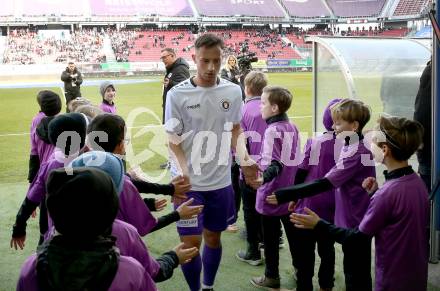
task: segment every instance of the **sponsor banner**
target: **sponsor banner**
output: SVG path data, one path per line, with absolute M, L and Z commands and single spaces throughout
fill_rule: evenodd
M 111 63 L 102 63 L 101 66 L 102 70 L 109 71 L 126 71 L 130 70 L 130 63 L 124 62 L 113 62 Z
M 268 68 L 281 67 L 311 67 L 312 65 L 312 60 L 313 59 L 310 58 L 306 59 L 290 59 L 292 60 L 284 59 L 273 59 L 267 60 L 267 66 Z
M 266 61 L 268 67 L 289 67 L 290 65 L 290 60 L 286 59 L 270 59 Z
M 312 59 L 310 58 L 306 59 L 295 59 L 291 60 L 291 66 L 296 67 L 311 67 L 312 65 Z

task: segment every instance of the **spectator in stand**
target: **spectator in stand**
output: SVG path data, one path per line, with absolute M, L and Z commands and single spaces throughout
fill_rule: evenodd
M 163 106 L 163 123 L 165 120 L 165 107 L 167 94 L 170 89 L 176 85 L 190 77 L 189 66 L 187 62 L 182 58 L 177 58 L 175 51 L 171 48 L 163 48 L 161 52 L 160 60 L 164 63 L 166 69 L 166 73 L 163 82 Z M 159 166 L 164 169 L 169 167 L 169 163 L 167 162 Z
M 74 63 L 73 62 L 69 62 L 67 68 L 66 66 L 66 70 L 62 72 L 61 79 L 64 83 L 65 95 L 67 112 L 69 112 L 68 108 L 70 101 L 76 98 L 77 97 L 81 97 L 80 87 L 83 81 L 82 76 L 82 75 L 76 67 Z

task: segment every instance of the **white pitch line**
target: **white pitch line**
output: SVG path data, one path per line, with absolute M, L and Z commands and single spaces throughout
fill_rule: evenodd
M 300 119 L 311 118 L 314 116 L 310 115 L 306 115 L 304 116 L 289 116 L 289 119 Z
M 29 135 L 31 133 L 12 133 L 8 134 L 1 134 L 0 137 L 15 136 Z
M 142 126 L 138 126 L 128 127 L 129 129 L 148 128 L 154 128 L 163 127 L 163 125 L 146 125 Z M 28 135 L 31 133 L 11 133 L 7 134 L 0 134 L 0 137 L 19 136 Z M 313 116 L 311 115 L 306 115 L 304 116 L 289 116 L 289 119 L 301 119 L 310 118 Z

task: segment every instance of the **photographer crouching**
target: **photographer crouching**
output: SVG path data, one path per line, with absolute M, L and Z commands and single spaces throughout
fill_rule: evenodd
M 74 99 L 77 97 L 81 97 L 80 86 L 81 85 L 83 81 L 81 73 L 78 70 L 73 62 L 69 62 L 67 67 L 65 71 L 63 71 L 61 75 L 61 79 L 64 83 L 64 87 L 66 103 L 66 112 L 69 112 L 68 108 L 68 104 Z

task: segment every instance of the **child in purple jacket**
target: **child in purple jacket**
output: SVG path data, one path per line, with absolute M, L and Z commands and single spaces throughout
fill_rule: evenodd
M 374 144 L 373 149 L 375 160 L 384 164 L 388 170 L 384 172 L 385 182 L 381 188 L 377 190 L 377 183 L 374 177 L 370 177 L 364 180 L 363 186 L 372 196 L 367 210 L 360 223 L 358 228 L 346 228 L 338 227 L 322 219 L 315 213 L 309 209 L 305 209 L 306 214 L 292 214 L 291 218 L 296 227 L 314 229 L 317 234 L 331 237 L 344 246 L 354 248 L 367 243 L 374 237 L 375 241 L 376 262 L 375 291 L 393 290 L 406 291 L 427 290 L 428 258 L 428 236 L 425 229 L 429 223 L 429 210 L 428 193 L 422 179 L 414 172 L 407 161 L 422 144 L 423 128 L 418 122 L 396 117 L 381 117 L 378 122 L 377 130 L 373 139 Z M 351 259 L 356 260 L 356 256 Z
M 58 94 L 49 90 L 41 90 L 37 96 L 37 101 L 40 107 L 40 111 L 32 120 L 30 131 L 30 147 L 31 147 L 29 163 L 28 181 L 31 183 L 35 177 L 41 164 L 45 163 L 53 152 L 54 147 L 49 141 L 47 132 L 48 130 L 48 124 L 52 118 L 61 111 L 61 100 Z
M 280 222 L 283 224 L 288 242 L 290 247 L 291 255 L 293 255 L 293 226 L 289 221 L 289 217 L 288 204 L 273 205 L 266 202 L 266 197 L 278 189 L 293 183 L 293 179 L 297 170 L 297 151 L 299 148 L 299 133 L 295 125 L 290 123 L 289 119 L 286 113 L 290 107 L 292 100 L 292 95 L 287 89 L 275 86 L 266 86 L 262 92 L 260 109 L 262 117 L 266 122 L 268 126 L 265 131 L 262 143 L 261 158 L 259 162 L 260 168 L 264 171 L 261 177 L 253 187 L 257 189 L 256 206 L 256 211 L 262 215 L 264 250 L 266 261 L 265 275 L 251 279 L 251 284 L 257 287 L 270 288 L 280 288 L 279 263 L 279 250 Z
M 244 81 L 246 98 L 243 105 L 242 114 L 241 126 L 246 137 L 246 144 L 249 155 L 253 156 L 255 160 L 258 160 L 262 146 L 262 139 L 267 126 L 266 121 L 261 117 L 260 108 L 263 88 L 267 86 L 268 80 L 267 75 L 261 72 L 255 71 L 251 71 L 246 77 Z M 239 250 L 236 254 L 236 258 L 239 260 L 255 266 L 262 263 L 261 253 L 259 247 L 259 243 L 263 240 L 261 220 L 261 215 L 255 210 L 256 198 L 256 190 L 246 184 L 242 176 L 239 183 L 243 202 L 243 211 L 246 230 L 247 250 Z
M 114 101 L 114 100 L 116 96 L 116 90 L 113 83 L 109 81 L 104 81 L 100 86 L 100 93 L 102 97 L 102 102 L 99 107 L 104 112 L 110 113 L 112 114 L 116 114 L 116 107 Z
M 47 162 L 42 164 L 36 176 L 30 185 L 25 198 L 17 214 L 12 233 L 11 247 L 23 249 L 26 236 L 26 231 L 27 221 L 37 207 L 44 201 L 46 194 L 46 189 L 45 185 L 50 172 L 55 169 L 65 166 L 83 150 L 86 134 L 86 119 L 82 114 L 76 113 L 69 113 L 56 116 L 48 125 L 48 134 L 51 144 L 56 147 L 52 155 Z M 48 229 L 48 223 L 46 218 L 46 221 L 40 221 L 40 240 L 39 244 L 42 243 L 44 236 Z M 46 211 L 43 207 L 40 212 L 41 219 Z M 65 138 L 65 142 L 61 142 L 63 138 Z M 67 134 L 63 134 L 65 130 Z
M 331 109 L 334 130 L 337 136 L 335 146 L 339 156 L 335 166 L 322 178 L 277 190 L 274 195 L 268 196 L 267 201 L 272 204 L 284 203 L 290 201 L 298 201 L 298 199 L 313 196 L 332 189 L 335 189 L 335 224 L 340 227 L 353 228 L 358 227 L 369 205 L 369 196 L 362 186 L 363 180 L 368 177 L 375 177 L 375 166 L 371 151 L 365 146 L 362 130 L 369 120 L 371 115 L 370 108 L 360 101 L 352 99 L 343 99 L 334 105 Z M 354 247 L 350 245 L 343 245 L 342 249 L 344 253 L 344 270 L 346 287 L 346 291 L 368 291 L 372 289 L 371 272 L 371 242 L 366 241 Z
M 315 245 L 317 245 L 317 250 L 321 260 L 318 275 L 320 290 L 331 290 L 334 285 L 334 270 L 335 260 L 334 241 L 330 238 L 317 236 L 313 231 L 294 228 L 294 249 L 299 251 L 294 251 L 294 259 L 296 267 L 297 284 L 296 291 L 313 291 L 313 285 L 312 280 L 314 275 L 315 261 Z M 327 131 L 322 134 L 307 140 L 304 152 L 304 160 L 299 166 L 295 178 L 295 184 L 299 184 L 322 178 L 335 166 L 337 158 L 334 154 L 335 148 L 336 137 L 332 129 L 333 123 L 331 116 L 331 107 L 341 99 L 333 99 L 327 106 L 323 114 L 323 125 Z M 330 189 L 315 196 L 299 199 L 295 207 L 296 213 L 303 213 L 303 209 L 306 207 L 315 211 L 322 217 L 328 221 L 334 222 L 335 200 L 335 193 L 334 189 Z
M 112 225 L 118 212 L 118 200 L 116 187 L 109 175 L 101 170 L 90 168 L 73 169 L 70 173 L 63 168 L 52 171 L 47 182 L 47 209 L 54 222 L 56 234 L 39 247 L 36 254 L 28 258 L 22 268 L 17 285 L 17 291 L 39 291 L 62 290 L 71 291 L 76 290 L 143 291 L 156 290 L 153 280 L 148 275 L 142 265 L 133 258 L 120 255 L 115 245 L 115 238 L 111 235 Z

